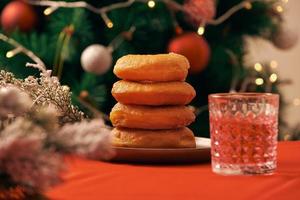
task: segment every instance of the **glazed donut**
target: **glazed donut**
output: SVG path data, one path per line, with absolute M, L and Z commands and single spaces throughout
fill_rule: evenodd
M 132 81 L 148 81 L 157 82 L 180 81 L 184 81 L 188 73 L 189 65 L 189 61 L 183 56 L 178 54 L 172 53 L 167 54 L 149 55 L 128 55 L 124 56 L 119 59 L 114 67 L 113 71 L 116 76 L 121 79 Z
M 190 129 L 186 128 L 175 129 L 171 130 L 146 130 L 136 129 L 118 128 L 114 128 L 112 131 L 113 138 L 112 141 L 113 146 L 120 147 L 146 148 L 195 148 L 196 146 L 195 139 L 193 133 Z
M 162 105 L 185 105 L 191 102 L 191 100 L 195 97 L 196 93 L 193 87 L 189 84 L 185 82 L 174 82 L 152 83 L 141 83 L 125 81 L 121 80 L 113 84 L 112 93 L 113 97 L 119 102 L 124 104 L 147 105 L 151 105 L 155 106 Z
M 110 119 L 114 127 L 122 127 L 131 128 L 148 129 L 152 130 L 157 129 L 174 129 L 179 128 L 190 125 L 195 119 L 195 116 L 192 109 L 188 107 L 184 106 L 160 106 L 156 107 L 150 106 L 128 105 L 120 104 L 122 103 L 117 103 L 113 108 L 110 114 Z

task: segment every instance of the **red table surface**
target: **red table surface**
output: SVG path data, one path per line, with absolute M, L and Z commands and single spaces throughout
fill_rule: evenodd
M 300 200 L 300 142 L 279 142 L 278 151 L 278 168 L 275 174 L 263 176 L 222 176 L 214 174 L 211 170 L 210 163 L 189 165 L 161 166 L 121 164 L 116 164 L 73 158 L 66 158 L 69 169 L 63 176 L 65 182 L 53 188 L 47 192 L 47 196 L 51 199 L 72 200 L 90 200 L 97 199 L 106 200 L 113 199 L 132 200 L 136 199 L 143 200 L 166 200 L 170 199 L 174 200 L 181 199 L 188 200 L 197 199 L 208 200 L 212 199 L 265 200 Z

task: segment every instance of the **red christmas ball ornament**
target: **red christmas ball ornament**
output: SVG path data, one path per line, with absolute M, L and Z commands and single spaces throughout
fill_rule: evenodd
M 194 26 L 198 26 L 202 23 L 206 21 L 211 20 L 214 18 L 216 13 L 216 9 L 215 0 L 185 0 L 183 7 L 184 7 L 184 10 L 187 16 L 188 21 L 190 21 Z
M 29 5 L 22 1 L 12 1 L 6 5 L 2 11 L 1 16 L 1 25 L 4 30 L 8 32 L 12 31 L 17 28 L 22 31 L 25 32 L 30 31 L 35 25 L 37 21 L 37 16 L 33 8 Z
M 207 65 L 209 61 L 211 52 L 210 49 L 209 45 L 205 39 L 201 36 L 200 36 L 195 33 L 184 33 L 184 34 L 177 36 L 171 40 L 171 41 L 168 46 L 168 51 L 171 52 L 177 53 L 186 56 L 189 61 L 191 66 L 189 70 L 189 73 L 194 74 L 198 73 L 204 70 Z

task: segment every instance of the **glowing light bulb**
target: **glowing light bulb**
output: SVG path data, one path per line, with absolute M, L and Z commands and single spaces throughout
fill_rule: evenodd
M 277 74 L 273 73 L 272 73 L 269 78 L 270 82 L 272 82 L 272 83 L 276 82 L 278 78 Z
M 14 49 L 7 52 L 6 55 L 7 58 L 11 58 L 15 56 L 17 54 L 21 52 L 21 48 L 18 47 Z
M 6 54 L 7 59 L 8 58 L 12 58 L 15 54 L 14 55 L 13 51 L 8 51 Z
M 273 59 L 270 63 L 270 67 L 273 69 L 276 69 L 278 66 L 278 62 L 274 60 Z
M 45 9 L 43 13 L 45 14 L 43 15 L 47 15 L 46 16 L 51 14 L 58 8 L 56 7 L 49 7 Z
M 244 5 L 245 9 L 249 10 L 252 9 L 252 4 L 251 3 L 247 1 L 247 2 L 244 3 Z
M 205 27 L 204 26 L 200 26 L 197 31 L 197 32 L 199 35 L 203 35 L 205 32 Z
M 255 84 L 258 85 L 263 85 L 264 84 L 264 80 L 262 78 L 258 78 L 255 80 Z
M 289 0 L 282 0 L 283 3 L 288 3 Z
M 154 8 L 156 4 L 155 1 L 151 0 L 149 2 L 148 0 L 148 4 L 147 2 L 149 8 Z
M 300 106 L 300 99 L 299 98 L 295 98 L 293 101 L 293 105 L 296 106 Z
M 254 68 L 257 72 L 261 72 L 263 68 L 263 67 L 260 63 L 256 63 L 254 66 Z
M 284 10 L 282 6 L 278 5 L 277 4 L 276 8 L 275 8 L 278 13 L 282 13 Z
M 113 28 L 114 24 L 110 21 L 109 20 L 106 24 L 108 28 Z

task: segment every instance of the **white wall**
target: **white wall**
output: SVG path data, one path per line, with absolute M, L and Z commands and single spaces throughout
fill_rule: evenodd
M 290 100 L 291 104 L 286 110 L 286 118 L 288 122 L 292 125 L 300 121 L 300 106 L 296 106 L 292 104 L 293 98 L 300 98 L 300 0 L 289 0 L 286 6 L 285 13 L 284 13 L 287 25 L 298 33 L 299 39 L 297 45 L 293 48 L 289 50 L 280 50 L 275 47 L 269 42 L 261 40 L 254 39 L 250 39 L 248 43 L 249 51 L 250 52 L 247 58 L 247 63 L 263 62 L 264 61 L 276 60 L 279 64 L 277 71 L 280 79 L 290 79 L 293 81 L 293 85 L 282 86 L 281 89 L 284 95 L 286 100 Z

